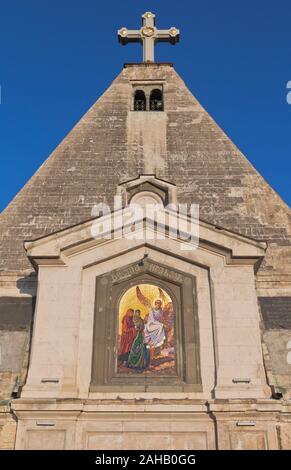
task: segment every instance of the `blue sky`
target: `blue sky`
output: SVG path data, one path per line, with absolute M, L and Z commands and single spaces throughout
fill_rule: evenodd
M 156 48 L 156 61 L 174 61 L 175 68 L 201 103 L 272 186 L 290 206 L 291 200 L 291 105 L 286 104 L 287 83 L 291 78 L 291 0 L 246 0 L 242 1 L 224 0 L 137 1 L 129 0 L 103 2 L 95 0 L 10 0 L 1 2 L 0 21 L 0 74 L 1 94 L 0 117 L 0 183 L 1 187 L 0 210 L 4 208 L 86 111 L 110 84 L 122 68 L 124 62 L 136 62 L 141 60 L 141 48 L 137 43 L 123 47 L 117 43 L 116 30 L 121 27 L 140 28 L 140 14 L 149 9 L 157 14 L 157 26 L 164 28 L 175 26 L 181 28 L 181 43 L 174 47 L 160 43 Z

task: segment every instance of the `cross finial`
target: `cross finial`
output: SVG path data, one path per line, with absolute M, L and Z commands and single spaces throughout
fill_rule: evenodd
M 180 32 L 178 28 L 172 27 L 168 30 L 158 30 L 155 25 L 155 16 L 152 12 L 147 12 L 142 15 L 142 26 L 140 30 L 129 30 L 125 27 L 121 28 L 118 32 L 118 38 L 122 45 L 125 45 L 130 42 L 139 42 L 143 44 L 143 62 L 154 62 L 154 47 L 157 42 L 169 42 L 174 45 L 178 42 L 180 37 Z

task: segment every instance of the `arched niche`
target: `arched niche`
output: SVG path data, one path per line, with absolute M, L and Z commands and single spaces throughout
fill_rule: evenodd
M 124 390 L 148 391 L 153 390 L 201 391 L 199 331 L 196 288 L 196 280 L 193 276 L 159 264 L 146 258 L 136 263 L 100 276 L 96 278 L 96 291 L 93 348 L 91 391 L 119 390 L 120 386 Z M 134 326 L 145 329 L 146 317 L 151 315 L 154 308 L 161 309 L 156 315 L 156 322 L 153 326 L 157 333 L 156 345 L 152 334 L 152 346 L 147 342 L 151 336 L 148 331 L 145 339 L 143 330 L 135 349 L 143 348 L 136 360 L 141 359 L 142 367 L 127 367 L 128 358 L 138 331 L 133 331 Z M 121 349 L 122 322 L 128 311 L 132 309 L 126 329 L 130 330 L 127 338 L 125 333 L 124 344 L 129 346 Z M 140 320 L 133 318 L 135 310 L 140 310 L 140 316 L 144 324 L 139 326 Z M 169 320 L 165 319 L 169 308 L 173 308 Z M 159 299 L 163 300 L 161 306 L 154 303 Z M 164 370 L 162 364 L 168 362 Z

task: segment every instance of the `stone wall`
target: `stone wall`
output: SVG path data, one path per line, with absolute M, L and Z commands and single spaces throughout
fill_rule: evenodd
M 263 341 L 265 352 L 265 364 L 267 371 L 270 385 L 272 386 L 275 395 L 280 394 L 280 396 L 291 397 L 291 297 L 287 296 L 279 296 L 275 297 L 259 297 L 259 303 L 262 319 Z
M 32 314 L 34 306 L 34 299 L 29 296 L 20 296 L 18 295 L 14 297 L 10 296 L 0 296 L 0 401 L 9 402 L 12 395 L 17 396 L 25 382 L 29 357 L 30 343 L 30 335 L 32 320 Z
M 14 449 L 15 445 L 15 439 L 16 435 L 17 423 L 16 419 L 10 410 L 10 407 L 0 404 L 0 450 L 10 450 Z

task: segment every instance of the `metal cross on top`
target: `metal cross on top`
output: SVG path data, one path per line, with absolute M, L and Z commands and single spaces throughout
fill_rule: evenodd
M 146 12 L 142 17 L 142 26 L 140 30 L 129 30 L 125 27 L 121 28 L 118 32 L 118 38 L 122 45 L 125 45 L 130 42 L 139 42 L 143 43 L 143 62 L 154 62 L 154 47 L 156 42 L 169 42 L 174 45 L 179 41 L 180 32 L 177 28 L 173 27 L 168 30 L 158 30 L 155 26 L 155 15 L 150 12 Z

